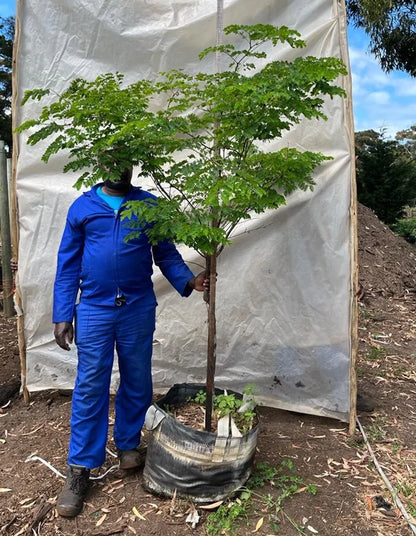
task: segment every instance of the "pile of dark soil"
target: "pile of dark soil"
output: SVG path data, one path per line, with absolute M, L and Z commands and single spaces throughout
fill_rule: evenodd
M 378 297 L 387 298 L 402 298 L 411 295 L 415 296 L 416 290 L 416 248 L 395 233 L 381 222 L 370 208 L 358 204 L 358 227 L 359 259 L 360 281 L 364 287 L 368 299 L 374 300 Z

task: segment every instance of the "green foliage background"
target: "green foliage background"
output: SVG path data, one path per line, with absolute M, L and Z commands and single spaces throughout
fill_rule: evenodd
M 14 17 L 8 17 L 6 18 L 0 18 L 0 139 L 3 140 L 8 147 L 11 155 L 12 149 L 12 120 L 11 109 L 12 87 L 12 62 L 13 50 L 14 28 Z
M 392 224 L 402 217 L 406 206 L 416 198 L 416 163 L 405 146 L 396 140 L 386 139 L 384 133 L 370 130 L 356 133 L 357 179 L 357 190 L 358 200 L 367 207 L 372 208 L 379 218 L 386 224 Z
M 412 0 L 346 0 L 348 18 L 349 22 L 364 29 L 370 38 L 370 50 L 380 62 L 382 69 L 388 72 L 396 69 L 406 71 L 412 76 L 416 76 L 416 3 Z

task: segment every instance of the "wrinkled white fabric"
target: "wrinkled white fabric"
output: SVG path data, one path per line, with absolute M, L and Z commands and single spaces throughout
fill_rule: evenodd
M 217 386 L 241 391 L 245 385 L 254 383 L 259 400 L 268 405 L 348 420 L 351 353 L 351 272 L 354 264 L 350 215 L 352 163 L 349 138 L 353 135 L 350 100 L 337 98 L 326 103 L 327 121 L 304 121 L 284 137 L 280 145 L 320 151 L 334 157 L 316 172 L 317 186 L 313 192 L 298 192 L 291 196 L 286 207 L 254 218 L 239 227 L 233 245 L 219 258 L 218 289 Z M 198 61 L 198 52 L 216 42 L 216 0 L 100 0 L 93 2 L 86 0 L 17 0 L 17 23 L 20 28 L 17 58 L 16 80 L 19 102 L 25 89 L 44 86 L 59 94 L 75 76 L 92 79 L 101 72 L 118 71 L 126 74 L 126 82 L 154 75 L 157 71 L 181 67 L 191 71 L 215 68 L 213 57 Z M 63 155 L 54 157 L 47 166 L 39 159 L 46 145 L 27 146 L 26 134 L 19 136 L 19 154 L 17 172 L 17 191 L 19 214 L 19 280 L 23 300 L 24 328 L 27 350 L 27 376 L 29 391 L 53 388 L 72 388 L 76 369 L 76 349 L 66 352 L 55 346 L 51 321 L 52 292 L 57 252 L 68 206 L 79 193 L 71 187 L 77 177 L 60 173 L 66 160 Z M 154 348 L 154 380 L 156 388 L 163 390 L 180 381 L 204 382 L 206 355 L 206 309 L 200 294 L 195 293 L 188 299 L 180 298 L 158 272 L 154 278 L 159 303 Z M 301 54 L 342 57 L 348 63 L 344 13 L 336 0 L 224 0 L 224 24 L 261 22 L 297 28 L 309 45 Z M 38 116 L 43 103 L 32 103 L 14 109 L 18 122 Z M 200 272 L 201 259 L 188 249 L 181 249 L 193 272 Z M 278 46 L 270 56 L 291 59 L 300 51 Z M 339 82 L 349 91 L 350 78 L 344 76 Z

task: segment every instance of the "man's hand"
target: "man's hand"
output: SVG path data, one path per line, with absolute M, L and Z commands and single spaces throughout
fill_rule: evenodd
M 70 350 L 70 347 L 68 343 L 73 343 L 73 327 L 72 323 L 68 322 L 60 322 L 55 324 L 54 333 L 55 338 L 56 342 L 62 349 L 66 350 Z
M 208 291 L 209 289 L 209 278 L 206 277 L 206 273 L 207 272 L 203 271 L 188 282 L 188 285 L 193 289 L 199 291 Z

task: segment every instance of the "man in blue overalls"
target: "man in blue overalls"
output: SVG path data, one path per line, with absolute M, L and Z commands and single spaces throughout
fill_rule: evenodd
M 78 353 L 77 376 L 72 399 L 71 432 L 68 463 L 69 467 L 66 483 L 57 503 L 58 514 L 72 518 L 80 513 L 87 493 L 90 469 L 101 466 L 105 460 L 108 427 L 109 389 L 115 347 L 118 357 L 120 382 L 115 401 L 114 439 L 118 452 L 120 468 L 127 469 L 138 467 L 143 460 L 138 449 L 145 415 L 152 398 L 151 356 L 155 319 L 156 300 L 151 279 L 153 260 L 163 274 L 182 296 L 189 296 L 193 289 L 200 291 L 208 289 L 208 282 L 203 272 L 195 277 L 186 265 L 173 244 L 165 240 L 152 247 L 145 232 L 128 241 L 123 240 L 131 230 L 121 220 L 124 202 L 153 198 L 152 194 L 131 185 L 132 169 L 125 169 L 120 175 L 120 181 L 106 181 L 81 195 L 70 207 L 59 251 L 54 293 L 53 321 L 55 325 L 54 333 L 57 344 L 67 351 L 74 335 L 73 322 L 75 317 L 75 341 Z M 80 301 L 76 306 L 78 290 L 81 290 Z

